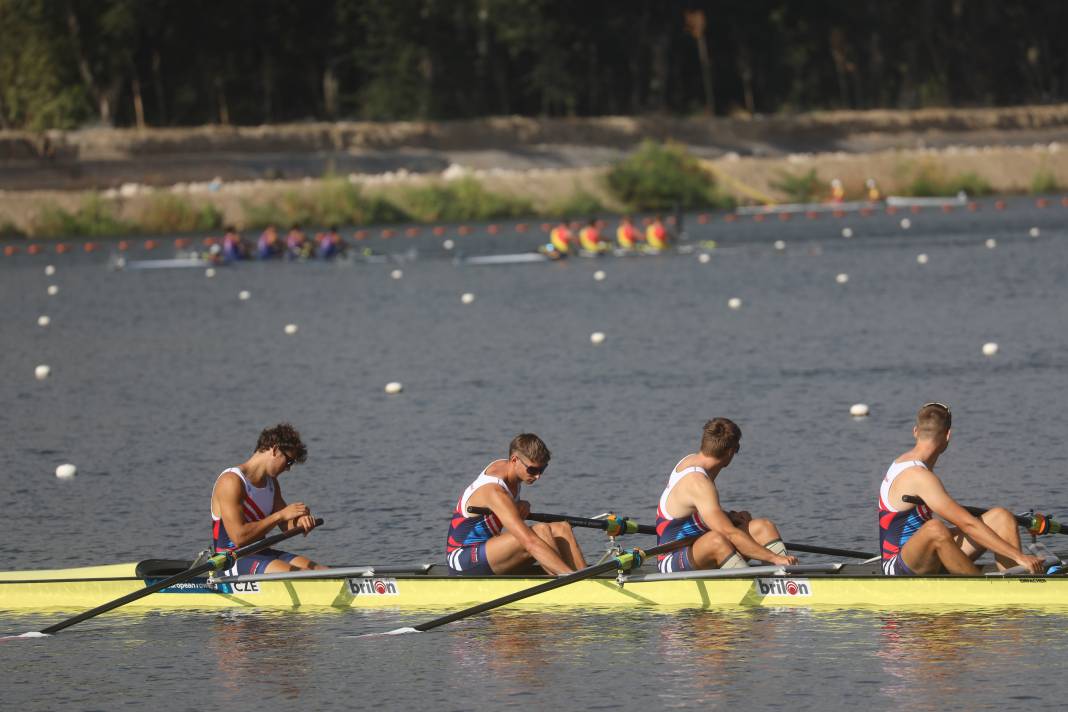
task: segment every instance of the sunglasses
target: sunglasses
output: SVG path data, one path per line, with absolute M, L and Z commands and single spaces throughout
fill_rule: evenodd
M 943 409 L 947 413 L 951 413 L 951 410 L 949 406 L 943 403 L 939 402 L 929 402 L 920 407 L 921 409 L 929 407 L 937 407 Z
M 528 474 L 534 476 L 540 476 L 544 472 L 548 465 L 534 466 L 528 463 L 516 454 L 516 459 L 525 466 Z
M 279 452 L 285 459 L 285 463 L 284 470 L 288 470 L 296 463 L 296 459 L 287 454 L 279 448 Z

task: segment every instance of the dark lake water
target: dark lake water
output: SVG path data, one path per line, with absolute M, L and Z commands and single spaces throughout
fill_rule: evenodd
M 686 223 L 690 239 L 720 242 L 707 264 L 690 255 L 493 267 L 455 266 L 434 237 L 376 243 L 385 252 L 419 248 L 419 259 L 401 264 L 247 264 L 216 270 L 110 272 L 99 254 L 4 258 L 0 263 L 0 493 L 5 515 L 4 568 L 44 568 L 192 554 L 210 541 L 208 498 L 218 472 L 245 459 L 264 425 L 291 420 L 309 442 L 309 459 L 280 480 L 289 500 L 305 500 L 328 524 L 290 548 L 332 564 L 441 561 L 450 512 L 463 487 L 521 431 L 539 432 L 553 451 L 552 467 L 528 495 L 537 510 L 589 515 L 611 509 L 650 521 L 671 465 L 695 448 L 704 419 L 725 414 L 743 428 L 743 452 L 718 480 L 724 504 L 774 518 L 790 540 L 869 550 L 876 546 L 875 495 L 886 465 L 909 446 L 911 418 L 921 402 L 938 399 L 954 407 L 954 441 L 938 467 L 948 487 L 963 503 L 1068 512 L 1065 394 L 1068 383 L 1068 209 L 1016 199 L 1006 209 L 791 221 Z M 960 614 L 777 611 L 498 612 L 419 636 L 355 639 L 344 636 L 418 622 L 423 616 L 390 612 L 120 613 L 103 616 L 47 640 L 0 642 L 0 697 L 10 709 L 362 707 L 460 709 L 503 703 L 542 709 L 691 707 L 978 708 L 1063 700 L 1068 685 L 1055 673 L 1068 648 L 1068 616 L 1027 611 Z M 538 244 L 535 234 L 490 236 L 477 229 L 457 245 L 469 253 L 524 251 Z M 0 632 L 35 629 L 57 618 L 0 613 Z M 74 480 L 60 481 L 52 473 L 64 461 L 80 468 Z M 869 403 L 872 416 L 855 421 L 849 407 Z M 579 540 L 594 555 L 601 540 L 585 531 Z M 37 364 L 52 366 L 48 380 L 34 380 Z M 383 393 L 390 380 L 405 384 L 400 396 Z M 997 356 L 982 355 L 985 342 L 999 343 Z

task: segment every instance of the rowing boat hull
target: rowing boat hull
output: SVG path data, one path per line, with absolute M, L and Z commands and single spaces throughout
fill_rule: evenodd
M 622 586 L 613 578 L 600 578 L 578 582 L 523 601 L 518 606 L 565 606 L 571 608 L 609 608 L 632 607 L 701 608 L 779 607 L 907 609 L 1068 608 L 1068 577 L 914 577 L 856 576 L 823 573 L 738 577 L 674 578 L 651 575 L 630 577 Z M 129 603 L 131 607 L 163 609 L 268 608 L 305 609 L 346 608 L 459 608 L 503 596 L 545 582 L 544 577 L 451 577 L 433 574 L 310 576 L 296 578 L 246 577 L 229 583 L 211 584 L 202 577 Z M 0 610 L 80 609 L 93 607 L 145 587 L 160 579 L 133 576 L 134 563 L 104 567 L 0 575 Z

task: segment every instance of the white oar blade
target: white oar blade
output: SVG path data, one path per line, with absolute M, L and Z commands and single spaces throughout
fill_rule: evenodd
M 418 629 L 411 627 L 402 627 L 390 631 L 384 632 L 367 633 L 353 636 L 345 636 L 343 637 L 358 638 L 376 637 L 400 635 L 411 633 L 422 633 Z
M 38 632 L 27 632 L 22 634 L 16 635 L 0 636 L 0 640 L 12 640 L 22 638 L 36 638 L 51 637 L 50 635 Z

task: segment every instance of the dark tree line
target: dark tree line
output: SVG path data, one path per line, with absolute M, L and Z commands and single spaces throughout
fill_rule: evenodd
M 490 115 L 575 116 L 653 113 L 771 113 L 802 110 L 976 106 L 1061 102 L 1068 96 L 1068 3 L 1063 0 L 884 0 L 876 3 L 845 0 L 191 0 L 0 0 L 0 128 L 68 127 L 86 124 L 171 126 L 212 123 L 255 124 L 312 119 L 448 119 Z

